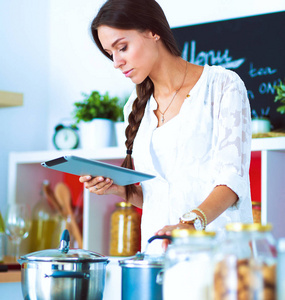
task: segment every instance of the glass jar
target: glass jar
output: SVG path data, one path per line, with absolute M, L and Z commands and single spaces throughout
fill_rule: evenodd
M 40 251 L 41 250 L 57 248 L 59 245 L 61 234 L 65 227 L 65 222 L 64 218 L 60 214 L 60 213 L 53 209 L 49 203 L 44 192 L 43 193 L 43 187 L 40 193 L 40 199 L 33 208 L 32 215 L 32 222 L 30 234 L 30 252 Z M 50 184 L 48 181 L 44 181 L 42 186 Z
M 0 212 L 0 263 L 3 263 L 5 254 L 5 228 L 4 221 L 2 217 L 1 210 Z
M 201 231 L 182 229 L 177 229 L 172 231 L 172 244 L 168 246 L 165 256 L 165 269 L 163 277 L 163 300 L 183 299 L 204 300 L 213 299 L 213 260 L 216 243 L 214 232 Z
M 252 201 L 252 207 L 253 219 L 254 223 L 261 223 L 261 202 Z
M 116 203 L 116 210 L 112 213 L 111 217 L 110 238 L 110 242 L 109 255 L 114 256 L 131 256 L 136 254 L 140 249 L 140 229 L 141 217 L 140 213 L 136 210 L 134 206 L 129 203 L 125 202 Z
M 275 241 L 271 233 L 272 227 L 270 224 L 264 225 L 256 223 L 251 224 L 234 223 L 226 225 L 226 238 L 221 244 L 220 249 L 217 253 L 216 258 L 216 263 L 214 275 L 214 300 L 233 299 L 237 300 L 248 299 L 264 300 L 269 299 L 275 299 L 276 291 L 276 250 Z
M 278 240 L 277 249 L 277 262 L 278 260 L 277 267 L 277 300 L 284 300 L 285 294 L 285 238 L 281 238 Z

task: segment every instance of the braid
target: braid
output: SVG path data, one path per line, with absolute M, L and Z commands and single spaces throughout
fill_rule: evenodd
M 133 148 L 133 143 L 144 115 L 146 105 L 154 90 L 153 83 L 148 76 L 142 83 L 136 86 L 137 97 L 133 103 L 132 110 L 128 118 L 129 125 L 127 127 L 125 132 L 126 140 L 125 144 L 127 149 L 129 153 L 126 157 L 121 166 L 130 169 L 134 169 L 131 154 L 130 154 Z M 136 193 L 136 188 L 134 184 L 126 186 L 126 198 L 127 202 L 132 195 Z

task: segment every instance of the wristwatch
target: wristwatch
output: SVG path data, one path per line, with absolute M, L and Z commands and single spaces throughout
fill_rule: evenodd
M 203 230 L 203 225 L 198 215 L 195 213 L 191 211 L 192 212 L 188 212 L 182 215 L 183 216 L 179 218 L 180 223 L 187 224 L 193 224 L 195 229 L 198 230 Z

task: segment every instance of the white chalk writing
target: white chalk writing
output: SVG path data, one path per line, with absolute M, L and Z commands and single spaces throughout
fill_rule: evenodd
M 271 67 L 255 68 L 254 69 L 253 63 L 250 63 L 250 68 L 249 73 L 250 77 L 255 78 L 253 77 L 267 75 L 271 75 L 277 72 L 277 69 L 271 69 Z
M 214 65 L 218 65 L 222 66 L 226 68 L 236 69 L 240 67 L 245 61 L 245 60 L 246 59 L 242 58 L 236 60 L 232 60 L 232 58 L 229 54 L 229 49 L 225 49 L 223 53 L 223 55 L 221 50 L 217 50 L 219 51 L 211 50 L 207 52 L 203 51 L 199 52 L 196 57 L 196 42 L 195 40 L 191 41 L 190 57 L 189 61 L 194 64 L 203 65 L 207 64 Z M 189 43 L 185 41 L 184 46 L 182 52 L 182 56 L 184 59 L 188 61 L 189 51 Z

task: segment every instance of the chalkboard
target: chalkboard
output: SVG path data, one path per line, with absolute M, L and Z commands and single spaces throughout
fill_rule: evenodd
M 276 93 L 274 86 L 285 79 L 285 12 L 280 12 L 241 18 L 182 27 L 172 28 L 175 37 L 182 52 L 182 57 L 190 62 L 201 65 L 207 64 L 212 65 L 221 65 L 236 72 L 244 82 L 247 88 L 252 112 L 256 112 L 259 116 L 269 114 L 270 119 L 273 126 L 273 130 L 285 129 L 285 116 L 276 111 L 277 107 L 282 103 L 274 101 Z

